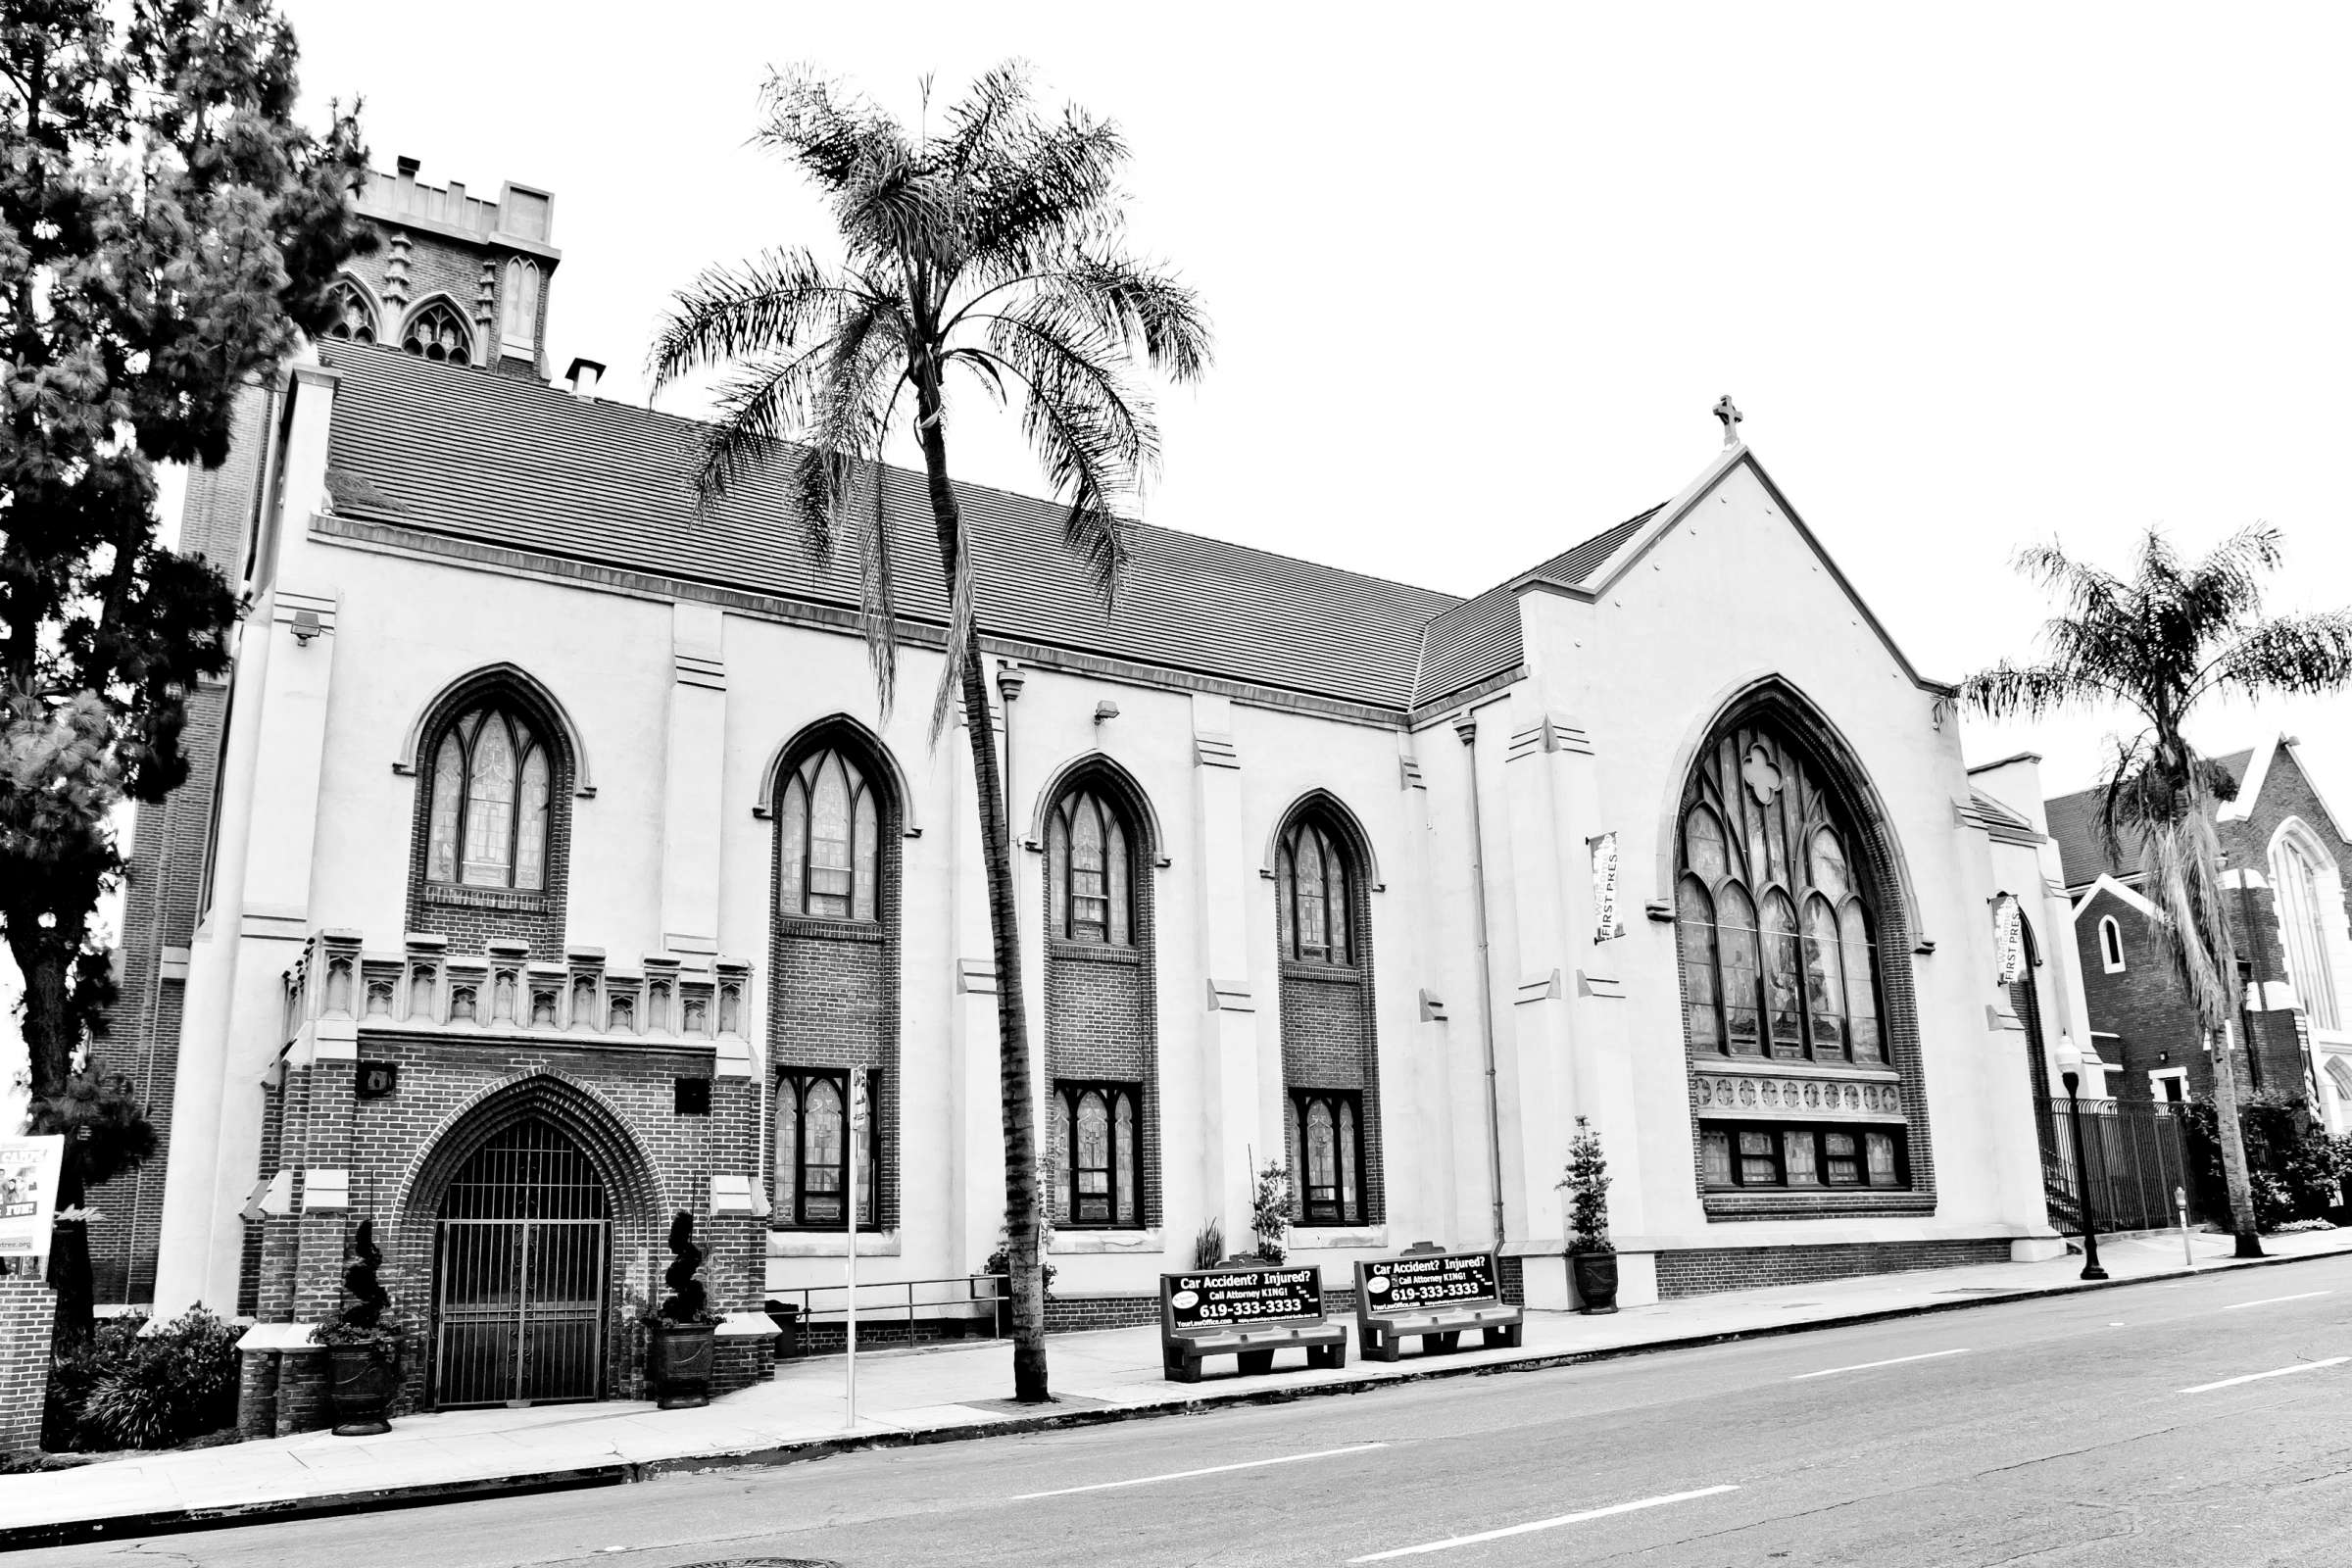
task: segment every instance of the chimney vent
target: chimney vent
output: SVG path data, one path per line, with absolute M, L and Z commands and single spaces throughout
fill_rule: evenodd
M 420 161 L 416 157 L 402 156 L 396 159 L 397 175 L 402 182 L 414 182 L 420 167 Z
M 584 400 L 593 400 L 606 368 L 604 364 L 584 357 L 575 357 L 567 370 L 566 379 L 574 395 Z

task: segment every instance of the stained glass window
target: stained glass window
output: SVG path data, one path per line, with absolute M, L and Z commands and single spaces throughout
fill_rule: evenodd
M 869 922 L 877 918 L 879 845 L 879 806 L 871 779 L 842 752 L 822 751 L 807 759 L 792 772 L 777 810 L 780 839 L 779 907 L 784 913 Z
M 1339 837 L 1309 816 L 1295 824 L 1285 836 L 1278 858 L 1278 923 L 1285 957 L 1342 965 L 1351 965 L 1353 909 L 1351 893 L 1354 870 Z
M 845 1224 L 851 1141 L 848 1071 L 789 1068 L 778 1078 L 775 1102 L 776 1145 L 772 1211 L 776 1225 L 838 1229 Z M 858 1140 L 858 1224 L 862 1229 L 874 1225 L 879 1165 L 876 1152 L 879 1140 L 871 1126 Z M 879 1105 L 879 1079 L 868 1075 L 868 1103 Z
M 1060 1194 L 1060 1223 L 1079 1228 L 1132 1227 L 1140 1224 L 1137 1182 L 1137 1085 L 1063 1082 L 1059 1087 L 1063 1112 L 1062 1137 L 1064 1155 L 1056 1186 Z
M 518 257 L 510 259 L 505 271 L 501 335 L 504 345 L 529 351 L 536 342 L 541 275 L 538 269 L 531 261 Z
M 425 873 L 427 882 L 536 891 L 546 888 L 554 766 L 553 755 L 528 725 L 510 711 L 487 707 L 464 712 L 444 733 L 435 750 L 426 818 Z
M 1700 760 L 1684 806 L 1677 902 L 1688 1037 L 1696 1052 L 1873 1066 L 1884 1062 L 1871 909 L 1851 862 L 1848 815 L 1802 757 L 1767 727 L 1740 726 L 1719 737 Z
M 2289 978 L 2313 1027 L 2331 1031 L 2340 1028 L 2338 1001 L 2325 925 L 2320 912 L 2330 902 L 2323 896 L 2321 870 L 2314 857 L 2291 833 L 2278 839 L 2271 858 L 2276 912 Z
M 1899 1127 L 1863 1128 L 1749 1122 L 1712 1122 L 1700 1127 L 1700 1161 L 1703 1184 L 1712 1189 L 1900 1188 L 1904 1181 L 1901 1159 L 1903 1132 Z
M 1048 875 L 1052 931 L 1063 940 L 1119 946 L 1130 945 L 1133 939 L 1133 893 L 1128 833 L 1120 818 L 1102 797 L 1080 790 L 1062 797 L 1048 821 Z
M 1298 1183 L 1301 1218 L 1308 1224 L 1348 1225 L 1365 1223 L 1365 1195 L 1362 1187 L 1361 1097 L 1353 1092 L 1302 1090 L 1294 1092 L 1290 1142 L 1294 1154 L 1294 1176 Z

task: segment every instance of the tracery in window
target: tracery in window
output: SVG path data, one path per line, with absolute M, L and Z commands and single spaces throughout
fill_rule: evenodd
M 2341 1027 L 2339 1007 L 2321 912 L 2325 905 L 2320 883 L 2321 867 L 2307 847 L 2291 834 L 2278 838 L 2270 859 L 2277 915 L 2289 979 L 2313 1028 L 2334 1031 Z
M 435 362 L 471 363 L 470 333 L 458 314 L 445 302 L 436 300 L 416 313 L 410 319 L 402 335 L 402 349 Z
M 1871 914 L 1851 869 L 1850 831 L 1843 814 L 1803 760 L 1770 730 L 1741 725 L 1723 736 L 1701 760 L 1681 820 L 1677 911 L 1689 1038 L 1694 1051 L 1867 1066 L 1884 1063 Z
M 1048 825 L 1048 871 L 1052 934 L 1067 941 L 1123 946 L 1133 942 L 1133 889 L 1128 833 L 1117 814 L 1101 796 L 1083 789 L 1066 795 L 1052 812 Z
M 820 751 L 803 761 L 787 783 L 777 814 L 781 861 L 778 906 L 783 913 L 868 922 L 876 921 L 880 808 L 871 779 L 840 751 Z
M 339 279 L 330 289 L 335 316 L 325 331 L 328 337 L 372 344 L 378 340 L 375 315 L 357 285 L 348 279 Z
M 1285 834 L 1278 855 L 1277 876 L 1279 948 L 1285 958 L 1346 966 L 1354 962 L 1352 883 L 1355 871 L 1337 835 L 1312 816 L 1302 817 Z
M 483 707 L 467 711 L 446 729 L 436 749 L 431 776 L 425 872 L 427 882 L 532 890 L 543 890 L 546 880 L 553 765 L 549 750 L 524 721 L 501 708 Z

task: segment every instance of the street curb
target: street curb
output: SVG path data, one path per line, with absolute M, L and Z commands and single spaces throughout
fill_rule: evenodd
M 2343 1251 L 2229 1260 L 2202 1268 L 2182 1267 L 2129 1279 L 2071 1283 L 1592 1349 L 1542 1353 L 1472 1364 L 1452 1362 L 1339 1381 L 1203 1394 L 1159 1404 L 1079 1409 L 915 1431 L 896 1431 L 795 1440 L 758 1448 L 339 1494 L 0 1528 L 0 1552 L 440 1504 L 485 1498 L 627 1485 L 670 1475 L 808 1462 L 850 1452 L 916 1446 L 1095 1426 L 1244 1406 L 1279 1404 L 1445 1379 L 1534 1371 L 1763 1339 L 2232 1272 L 2352 1256 Z

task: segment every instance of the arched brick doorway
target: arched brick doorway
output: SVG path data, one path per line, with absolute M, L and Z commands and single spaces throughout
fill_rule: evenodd
M 437 1225 L 433 1300 L 432 1401 L 439 1408 L 592 1399 L 601 1396 L 612 1222 L 612 1200 L 597 1163 L 565 1131 L 544 1118 L 526 1115 L 482 1142 L 457 1170 L 443 1196 Z

